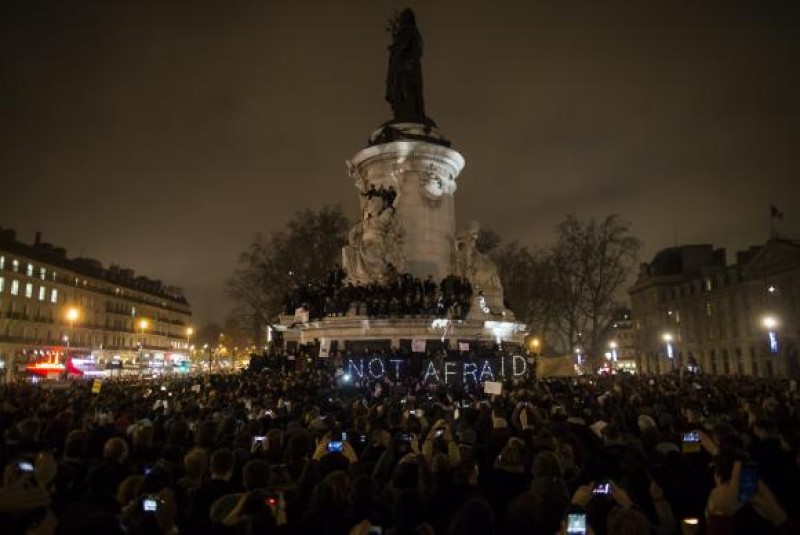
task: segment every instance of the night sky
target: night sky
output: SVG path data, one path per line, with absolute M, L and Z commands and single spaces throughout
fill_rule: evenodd
M 365 145 L 368 135 L 391 115 L 383 99 L 389 39 L 385 24 L 393 10 L 413 6 L 426 47 L 423 63 L 427 112 L 467 161 L 455 198 L 460 227 L 475 219 L 510 239 L 534 246 L 552 241 L 555 225 L 571 212 L 590 217 L 620 212 L 644 242 L 643 259 L 673 243 L 712 243 L 732 250 L 764 241 L 768 232 L 770 201 L 786 213 L 779 227 L 786 235 L 800 236 L 800 1 L 752 1 L 586 2 L 390 1 L 218 1 L 150 2 L 142 0 L 73 1 L 7 0 L 0 7 L 0 225 L 17 229 L 20 240 L 31 243 L 36 230 L 69 253 L 120 264 L 184 288 L 199 323 L 223 319 L 229 307 L 223 287 L 240 254 L 257 232 L 268 234 L 283 227 L 296 211 L 339 202 L 351 217 L 356 215 L 357 195 L 343 164 Z

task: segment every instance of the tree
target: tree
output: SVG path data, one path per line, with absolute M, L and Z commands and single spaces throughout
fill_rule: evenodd
M 578 345 L 586 355 L 597 356 L 599 340 L 623 298 L 622 292 L 636 264 L 641 242 L 630 234 L 630 225 L 617 215 L 610 215 L 600 222 L 593 219 L 583 222 L 572 214 L 557 227 L 558 237 L 551 254 L 554 277 L 554 289 L 557 295 L 558 311 L 557 329 L 565 346 L 571 350 Z
M 308 209 L 297 213 L 282 231 L 275 232 L 268 240 L 258 234 L 247 250 L 240 255 L 238 264 L 232 276 L 227 282 L 227 293 L 236 302 L 233 314 L 239 325 L 251 325 L 255 346 L 262 347 L 265 326 L 281 312 L 287 292 L 295 285 L 307 280 L 322 280 L 340 257 L 350 224 L 339 205 L 333 206 L 323 206 L 318 212 Z
M 557 306 L 553 289 L 554 272 L 549 250 L 536 249 L 532 251 L 515 241 L 494 251 L 491 256 L 496 265 L 503 285 L 505 298 L 508 307 L 515 313 L 517 320 L 526 324 L 529 331 L 544 341 L 548 340 L 546 334 L 554 323 Z

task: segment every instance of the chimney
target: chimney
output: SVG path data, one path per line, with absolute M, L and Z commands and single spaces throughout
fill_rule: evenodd
M 41 240 L 42 232 L 40 231 L 36 231 L 35 234 L 35 240 L 34 244 L 35 246 L 39 246 L 41 244 Z

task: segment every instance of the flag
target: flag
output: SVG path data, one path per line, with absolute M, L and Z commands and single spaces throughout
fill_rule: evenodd
M 770 217 L 775 219 L 782 220 L 783 220 L 784 214 L 774 205 L 770 204 Z

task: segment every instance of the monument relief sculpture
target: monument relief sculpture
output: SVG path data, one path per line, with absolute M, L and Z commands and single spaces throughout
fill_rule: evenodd
M 348 244 L 342 249 L 343 265 L 349 282 L 356 284 L 367 284 L 384 280 L 390 270 L 403 270 L 405 266 L 405 257 L 403 251 L 403 233 L 394 207 L 397 197 L 397 192 L 393 185 L 378 187 L 374 184 L 366 185 L 366 180 L 355 172 L 350 175 L 356 175 L 356 183 L 360 190 L 361 220 L 353 226 L 348 236 Z
M 456 275 L 467 278 L 477 293 L 483 296 L 488 307 L 493 310 L 503 311 L 503 290 L 499 275 L 495 264 L 489 257 L 478 250 L 476 245 L 480 231 L 480 225 L 476 222 L 471 222 L 467 230 L 457 235 L 454 242 L 454 264 L 453 268 Z

